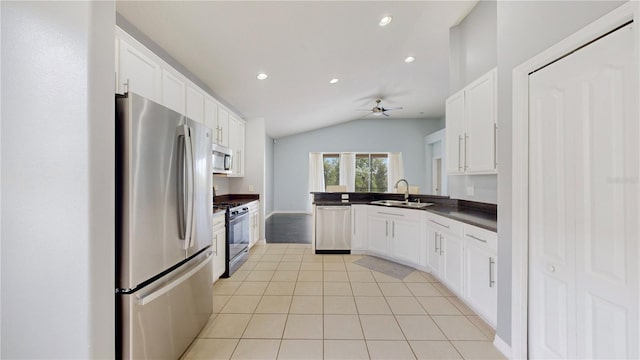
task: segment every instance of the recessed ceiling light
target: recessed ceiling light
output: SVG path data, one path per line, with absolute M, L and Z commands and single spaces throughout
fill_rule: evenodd
M 255 77 L 260 80 L 264 80 L 268 78 L 268 75 L 264 73 L 260 73 Z
M 330 80 L 329 83 L 332 84 L 336 84 L 339 80 L 340 79 L 334 78 Z
M 403 60 L 407 63 L 409 63 L 413 62 L 417 59 L 416 58 L 412 56 L 409 56 Z
M 379 26 L 385 26 L 389 24 L 392 20 L 392 16 L 386 16 L 382 18 L 379 23 Z

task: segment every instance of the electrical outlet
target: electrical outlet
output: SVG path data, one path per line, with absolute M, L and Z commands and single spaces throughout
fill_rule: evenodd
M 344 200 L 349 200 L 349 194 L 341 194 L 341 199 Z
M 255 191 L 254 190 L 254 185 L 249 185 L 248 187 L 248 191 L 251 192 Z
M 470 196 L 474 196 L 474 186 L 472 185 L 468 185 L 466 191 L 467 195 Z

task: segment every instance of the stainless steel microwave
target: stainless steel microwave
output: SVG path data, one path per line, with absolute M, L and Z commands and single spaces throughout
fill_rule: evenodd
M 227 174 L 231 173 L 232 159 L 232 150 L 222 145 L 212 144 L 212 173 L 217 174 Z

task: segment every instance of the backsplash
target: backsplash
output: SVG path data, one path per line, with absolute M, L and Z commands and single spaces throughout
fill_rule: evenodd
M 226 195 L 230 193 L 229 178 L 223 175 L 212 175 L 213 183 L 213 185 L 215 189 L 216 196 L 222 195 Z

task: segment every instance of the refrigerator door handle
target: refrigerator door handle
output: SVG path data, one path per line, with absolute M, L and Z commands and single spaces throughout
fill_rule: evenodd
M 193 197 L 194 193 L 193 156 L 193 150 L 189 127 L 186 125 L 180 125 L 176 131 L 178 143 L 177 184 L 178 208 L 178 222 L 180 239 L 184 240 L 183 249 L 188 249 L 191 245 L 192 240 L 193 218 Z
M 210 265 L 212 251 L 208 251 L 206 254 L 206 258 L 199 264 L 184 274 L 175 279 L 166 285 L 148 294 L 142 295 L 136 295 L 138 305 L 142 306 L 150 303 L 168 292 L 188 279 L 194 274 L 204 267 Z
M 195 168 L 194 159 L 193 140 L 191 134 L 191 128 L 185 125 L 187 133 L 186 149 L 187 166 L 186 170 L 187 176 L 187 214 L 186 218 L 187 220 L 186 235 L 184 247 L 185 250 L 193 246 L 194 238 L 193 240 L 195 218 L 194 214 L 195 200 Z
M 186 196 L 185 177 L 186 173 L 185 169 L 186 137 L 186 126 L 181 125 L 176 129 L 177 145 L 177 188 L 177 203 L 179 234 L 180 239 L 185 240 L 186 238 L 186 215 L 185 204 Z

